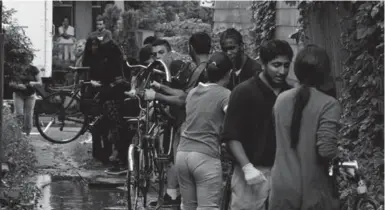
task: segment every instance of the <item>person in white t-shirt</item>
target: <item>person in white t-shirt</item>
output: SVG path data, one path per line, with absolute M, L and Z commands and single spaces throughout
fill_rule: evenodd
M 64 60 L 69 60 L 74 61 L 75 59 L 74 49 L 75 37 L 75 31 L 74 27 L 71 26 L 70 27 L 68 18 L 64 18 L 62 25 L 58 29 L 59 35 L 58 42 L 59 44 L 63 44 L 64 56 Z

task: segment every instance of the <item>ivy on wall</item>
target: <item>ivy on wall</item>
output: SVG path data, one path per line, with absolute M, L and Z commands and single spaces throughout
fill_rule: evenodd
M 363 168 L 364 175 L 371 182 L 368 190 L 371 197 L 383 204 L 384 194 L 383 184 L 384 170 L 384 123 L 383 119 L 384 115 L 384 99 L 383 101 L 384 90 L 384 2 L 362 2 L 358 1 L 354 2 L 338 2 L 300 1 L 298 7 L 300 14 L 299 22 L 300 26 L 298 31 L 300 40 L 306 41 L 306 28 L 309 23 L 307 18 L 308 14 L 315 10 L 323 10 L 325 4 L 332 4 L 336 6 L 337 10 L 343 9 L 348 12 L 349 16 L 341 16 L 341 49 L 347 52 L 348 57 L 343 63 L 342 77 L 344 85 L 340 100 L 343 106 L 342 127 L 340 131 L 341 135 L 340 144 L 343 150 L 341 154 L 342 158 L 351 158 L 358 159 L 359 163 Z M 344 205 L 341 209 L 350 209 L 352 202 L 352 196 L 348 196 L 355 192 L 351 183 L 344 182 L 340 182 L 341 194 L 341 200 Z
M 259 1 L 253 0 L 252 5 L 250 8 L 252 12 L 252 22 L 254 26 L 252 30 L 252 35 L 254 39 L 255 49 L 255 53 L 258 54 L 260 44 L 265 40 L 269 40 L 274 38 L 274 36 L 276 25 L 276 1 Z

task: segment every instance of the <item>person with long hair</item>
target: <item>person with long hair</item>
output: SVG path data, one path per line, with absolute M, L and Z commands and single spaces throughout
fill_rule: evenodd
M 329 57 L 324 49 L 314 45 L 308 45 L 299 52 L 294 63 L 294 72 L 300 83 L 299 87 L 287 91 L 278 96 L 273 110 L 277 147 L 274 165 L 272 169 L 271 176 L 272 187 L 269 202 L 269 210 L 278 210 L 282 209 L 293 210 L 339 210 L 338 198 L 333 192 L 332 178 L 328 176 L 328 164 L 330 160 L 337 156 L 338 152 L 337 141 L 337 135 L 339 122 L 341 114 L 341 107 L 337 99 L 322 92 L 320 88 L 324 83 L 330 72 L 331 68 Z

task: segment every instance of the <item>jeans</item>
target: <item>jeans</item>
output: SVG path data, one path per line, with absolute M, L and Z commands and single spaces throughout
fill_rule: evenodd
M 14 92 L 13 94 L 14 106 L 15 114 L 19 124 L 27 135 L 29 135 L 32 129 L 33 123 L 33 113 L 36 99 L 34 94 L 30 96 L 25 96 L 21 94 Z
M 222 184 L 222 167 L 220 159 L 215 158 L 199 152 L 189 152 L 177 151 L 176 165 L 182 198 L 182 203 L 181 208 L 184 210 L 193 210 L 197 209 L 202 210 L 218 210 L 221 196 Z
M 167 189 L 177 189 L 179 185 L 178 179 L 176 165 L 175 167 L 177 150 L 179 144 L 181 132 L 181 127 L 180 127 L 174 132 L 173 139 L 172 151 L 173 150 L 174 163 L 170 163 L 169 167 L 167 171 Z
M 235 165 L 234 171 L 231 182 L 231 186 L 232 190 L 231 196 L 230 209 L 233 210 L 265 210 L 268 197 L 270 190 L 270 178 L 271 168 L 267 167 L 255 167 L 259 170 L 264 174 L 267 180 L 261 183 L 254 185 L 248 185 L 245 180 L 243 171 L 239 165 Z

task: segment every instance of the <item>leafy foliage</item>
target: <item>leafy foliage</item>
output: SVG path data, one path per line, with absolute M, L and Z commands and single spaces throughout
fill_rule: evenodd
M 105 21 L 106 29 L 107 29 L 113 32 L 117 29 L 117 22 L 120 18 L 122 11 L 117 5 L 113 4 L 107 4 L 104 10 L 103 16 L 105 17 Z
M 342 7 L 351 13 L 340 21 L 344 29 L 341 35 L 341 41 L 343 48 L 349 55 L 343 66 L 342 78 L 344 82 L 344 86 L 340 100 L 344 108 L 343 112 L 341 133 L 342 137 L 340 143 L 343 149 L 340 157 L 347 158 L 358 159 L 359 163 L 363 166 L 363 172 L 366 178 L 370 181 L 369 189 L 370 196 L 383 204 L 384 189 L 383 188 L 384 166 L 384 123 L 383 119 L 384 115 L 384 105 L 383 101 L 384 89 L 383 85 L 384 71 L 384 2 L 371 2 L 333 2 L 337 8 Z M 298 6 L 301 18 L 299 20 L 302 28 L 299 29 L 301 40 L 306 40 L 306 28 L 308 24 L 307 15 L 313 10 L 324 9 L 323 4 L 332 2 L 315 2 L 301 1 Z M 341 209 L 350 209 L 352 202 L 352 197 L 347 195 L 352 194 L 355 186 L 351 186 L 346 182 L 340 182 L 341 192 L 341 199 L 345 205 Z
M 177 20 L 165 23 L 159 23 L 155 25 L 155 30 L 161 32 L 163 32 L 166 37 L 177 36 L 175 35 L 182 36 L 189 36 L 197 32 L 202 32 L 211 33 L 211 25 L 207 23 L 205 23 L 200 19 L 193 18 L 180 21 L 182 20 Z
M 5 190 L 9 197 L 9 205 L 14 209 L 22 209 L 20 203 L 37 202 L 40 191 L 35 187 L 36 186 L 27 179 L 34 174 L 34 167 L 37 160 L 35 154 L 33 147 L 25 136 L 23 136 L 20 127 L 11 111 L 9 107 L 5 106 L 3 109 L 3 133 L 1 145 L 6 153 L 6 157 L 12 166 L 10 171 L 5 178 L 6 183 L 11 186 Z
M 202 22 L 212 24 L 213 9 L 205 8 L 199 6 L 199 1 L 125 1 L 126 9 L 131 9 L 138 10 L 140 14 L 141 20 L 140 18 L 139 28 L 152 30 L 156 24 L 161 23 L 165 23 L 174 21 L 178 19 L 181 21 L 188 19 L 201 19 Z
M 17 22 L 12 20 L 12 16 L 16 11 L 13 9 L 7 9 L 3 7 L 2 21 L 4 28 L 5 39 L 4 52 L 5 56 L 4 67 L 4 72 L 5 78 L 13 77 L 20 74 L 24 70 L 26 66 L 30 64 L 34 55 L 34 51 L 32 48 L 32 44 L 29 38 L 25 34 L 22 28 L 18 24 Z
M 255 53 L 258 54 L 260 45 L 264 40 L 268 40 L 273 39 L 276 26 L 275 15 L 276 17 L 276 2 L 274 1 L 259 1 L 253 0 L 252 5 L 250 9 L 252 10 L 252 21 L 254 26 L 251 30 L 253 38 L 254 36 Z

